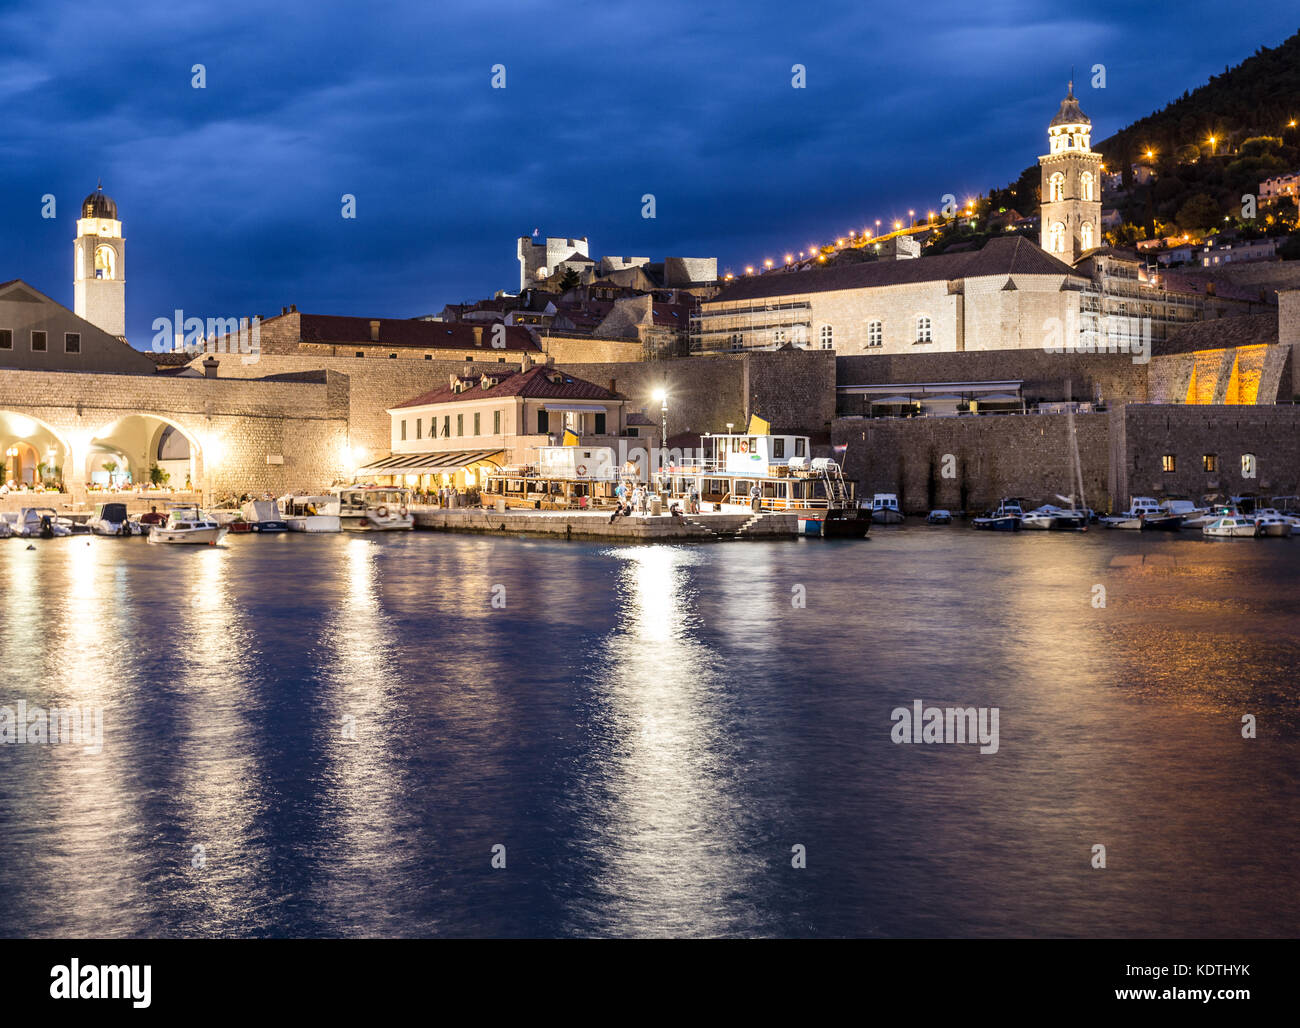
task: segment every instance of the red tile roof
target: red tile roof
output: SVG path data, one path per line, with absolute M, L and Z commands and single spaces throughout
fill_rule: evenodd
M 351 345 L 355 344 L 428 349 L 493 349 L 491 327 L 461 322 L 451 323 L 398 318 L 370 319 L 358 317 L 308 314 L 302 313 L 300 339 L 305 343 Z M 539 351 L 538 346 L 526 329 L 516 326 L 505 326 L 505 347 L 495 347 L 507 351 Z M 378 341 L 371 338 L 370 322 L 379 321 Z M 475 336 L 476 326 L 481 331 Z
M 601 400 L 623 400 L 623 395 L 590 382 L 562 372 L 551 366 L 538 366 L 523 372 L 504 369 L 488 369 L 480 374 L 456 376 L 463 382 L 472 383 L 471 389 L 459 393 L 453 392 L 450 385 L 422 394 L 396 405 L 395 409 L 484 398 L 522 397 L 540 399 Z M 500 380 L 498 384 L 487 389 L 478 387 L 483 375 Z

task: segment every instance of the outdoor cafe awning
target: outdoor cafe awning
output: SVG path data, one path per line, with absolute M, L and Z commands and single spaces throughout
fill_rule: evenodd
M 429 453 L 391 454 L 357 470 L 358 475 L 373 475 L 380 476 L 452 472 L 483 462 L 497 463 L 504 454 L 502 449 L 490 450 L 452 451 Z

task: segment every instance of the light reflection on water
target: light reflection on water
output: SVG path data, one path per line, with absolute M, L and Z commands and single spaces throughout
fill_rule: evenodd
M 105 708 L 105 752 L 95 757 L 70 747 L 0 746 L 0 934 L 67 935 L 673 935 L 1273 935 L 1292 934 L 1300 912 L 1290 881 L 1300 783 L 1295 670 L 1300 661 L 1300 539 L 1215 544 L 1114 533 L 1019 538 L 914 528 L 874 533 L 870 541 L 622 547 L 450 536 L 234 538 L 223 548 L 187 551 L 103 538 L 0 543 L 0 660 L 13 671 L 0 704 L 87 703 Z M 893 746 L 888 712 L 914 700 L 1001 709 L 1001 751 L 988 758 L 969 748 Z M 1108 872 L 1087 867 L 1092 844 L 1108 846 Z M 1258 716 L 1259 739 L 1241 739 L 1241 714 Z M 807 847 L 807 869 L 791 868 L 793 845 Z M 493 845 L 509 852 L 506 869 L 490 867 Z M 1096 584 L 1106 587 L 1106 608 L 1092 606 Z

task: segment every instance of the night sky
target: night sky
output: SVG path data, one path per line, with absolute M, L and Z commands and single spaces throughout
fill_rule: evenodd
M 590 236 L 593 254 L 714 256 L 733 271 L 883 220 L 1008 183 L 1044 149 L 1046 130 L 1074 64 L 1082 108 L 1094 119 L 1094 142 L 1297 30 L 1293 0 L 1233 8 L 1205 0 L 1169 5 L 1045 5 L 1040 1 L 899 4 L 749 1 L 743 4 L 535 2 L 449 4 L 421 2 L 361 5 L 164 2 L 101 5 L 42 1 L 0 5 L 0 280 L 20 278 L 72 306 L 72 242 L 79 203 L 101 176 L 125 223 L 128 335 L 147 349 L 153 319 L 178 307 L 203 318 L 278 313 L 280 307 L 363 316 L 416 316 L 518 284 L 515 236 Z M 41 196 L 57 196 L 57 219 L 41 219 Z M 357 219 L 340 217 L 343 193 L 357 196 Z M 1095 63 L 1106 65 L 1107 89 L 1088 87 Z M 191 89 L 191 66 L 206 65 L 207 89 Z M 794 63 L 807 67 L 807 89 L 790 88 Z M 657 219 L 641 218 L 643 193 L 657 197 Z M 491 67 L 506 65 L 506 89 L 491 89 Z

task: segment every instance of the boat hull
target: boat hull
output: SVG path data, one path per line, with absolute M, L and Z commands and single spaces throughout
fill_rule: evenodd
M 867 511 L 851 511 L 830 512 L 824 516 L 800 516 L 799 521 L 799 529 L 801 534 L 826 538 L 865 538 L 868 534 L 872 523 Z
M 204 545 L 215 546 L 223 540 L 229 530 L 224 526 L 214 528 L 180 529 L 170 529 L 163 527 L 155 527 L 148 536 L 148 542 L 160 544 L 185 545 Z
M 1021 519 L 1012 515 L 1003 517 L 996 517 L 976 518 L 972 520 L 973 527 L 980 530 L 1003 532 L 1011 532 L 1021 530 Z
M 290 517 L 285 520 L 289 531 L 293 532 L 315 534 L 337 533 L 342 530 L 341 519 L 336 515 L 308 515 L 299 517 Z

